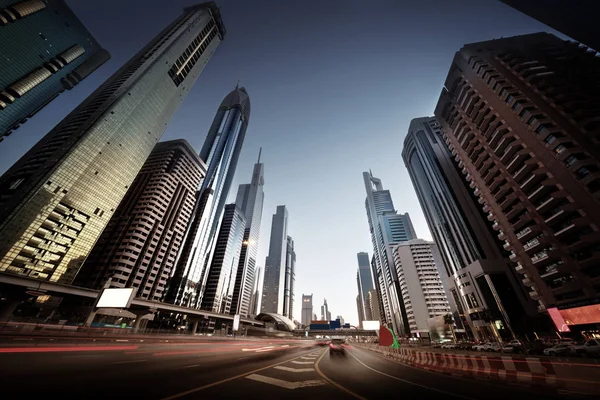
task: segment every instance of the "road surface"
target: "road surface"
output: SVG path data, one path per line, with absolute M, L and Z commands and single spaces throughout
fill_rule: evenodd
M 196 341 L 192 343 L 163 343 L 147 344 L 133 343 L 72 344 L 0 347 L 0 396 L 3 400 L 49 398 L 78 399 L 118 399 L 173 400 L 237 398 L 244 399 L 360 399 L 379 400 L 394 397 L 409 399 L 459 399 L 468 400 L 542 399 L 547 400 L 577 398 L 574 394 L 553 392 L 539 389 L 453 377 L 412 368 L 381 357 L 367 350 L 349 346 L 346 355 L 330 358 L 327 347 L 315 347 L 312 342 L 283 340 L 230 340 L 220 341 Z

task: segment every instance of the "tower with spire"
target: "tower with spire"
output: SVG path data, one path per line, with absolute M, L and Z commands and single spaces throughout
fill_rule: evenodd
M 217 231 L 224 209 L 226 200 L 230 189 L 250 118 L 250 99 L 245 88 L 237 86 L 225 97 L 219 107 L 199 155 L 206 164 L 207 168 L 206 176 L 198 190 L 192 220 L 188 227 L 185 243 L 177 261 L 174 274 L 170 281 L 165 301 L 188 307 L 199 308 L 206 283 L 206 272 L 210 264 Z

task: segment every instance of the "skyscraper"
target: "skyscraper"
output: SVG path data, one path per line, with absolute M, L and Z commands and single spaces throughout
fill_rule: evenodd
M 255 273 L 255 277 L 253 285 L 253 293 L 248 313 L 249 316 L 256 316 L 259 312 L 259 308 L 258 308 L 260 296 L 260 280 L 262 269 L 259 267 L 257 267 Z
M 367 296 L 366 305 L 368 311 L 366 311 L 366 316 L 370 312 L 373 320 L 377 320 L 381 321 L 380 303 L 378 299 L 377 290 L 373 289 L 368 292 Z
M 261 312 L 268 313 L 274 313 L 282 315 L 288 311 L 284 306 L 284 302 L 286 275 L 287 241 L 288 215 L 287 208 L 283 205 L 277 206 L 276 213 L 273 215 L 270 238 L 269 252 L 265 262 L 265 268 L 261 306 Z
M 206 287 L 201 301 L 201 309 L 221 313 L 231 313 L 232 300 L 237 271 L 245 228 L 245 218 L 241 210 L 234 204 L 227 204 L 225 208 L 211 263 L 207 273 L 207 278 Z
M 206 171 L 206 167 L 189 143 L 184 140 L 174 140 L 158 143 L 150 155 L 100 237 L 75 280 L 75 285 L 101 289 L 110 277 L 110 287 L 133 287 L 138 289 L 137 297 L 157 301 L 161 300 L 184 237 L 194 204 L 196 190 Z
M 362 325 L 362 320 L 371 320 L 373 316 L 367 314 L 368 308 L 365 307 L 366 303 L 366 296 L 369 291 L 373 289 L 373 283 L 369 258 L 368 253 L 364 252 L 357 253 L 358 264 L 357 279 L 358 293 L 360 300 L 360 305 L 357 306 L 359 310 L 359 321 Z
M 384 190 L 381 180 L 375 177 L 369 172 L 364 172 L 363 176 L 367 195 L 365 204 L 374 253 L 373 272 L 382 313 L 381 317 L 383 322 L 387 323 L 397 334 L 406 335 L 410 333 L 408 325 L 406 324 L 407 318 L 397 274 L 394 267 L 392 248 L 395 244 L 417 238 L 409 214 L 398 214 L 394 207 L 389 190 Z
M 11 0 L 0 0 L 0 42 L 2 46 L 0 57 L 0 141 L 65 90 L 71 89 L 109 59 L 111 55 L 98 44 L 91 34 L 73 13 L 63 0 L 29 0 L 25 1 Z
M 364 314 L 365 316 L 365 305 L 361 300 L 360 294 L 356 296 L 357 311 L 359 323 L 358 327 L 362 328 L 363 322 L 365 319 Z
M 215 3 L 204 3 L 184 9 L 183 14 L 158 35 L 43 138 L 0 178 L 0 270 L 49 281 L 70 283 L 108 222 L 174 114 L 226 33 Z
M 511 325 L 523 333 L 525 320 L 535 311 L 535 305 L 528 299 L 524 286 L 517 281 L 515 274 L 507 263 L 508 253 L 503 254 L 500 240 L 495 238 L 495 234 L 466 182 L 461 176 L 458 164 L 453 158 L 444 139 L 440 125 L 434 117 L 412 119 L 405 141 L 402 155 L 431 232 L 440 254 L 443 266 L 440 272 L 449 295 L 449 299 L 456 313 L 455 320 L 461 320 L 463 326 L 468 327 L 476 339 L 485 339 L 494 335 L 491 324 L 507 329 Z M 484 321 L 483 309 L 489 309 L 494 320 Z
M 206 162 L 207 174 L 198 192 L 198 197 L 183 248 L 176 264 L 175 272 L 169 285 L 166 301 L 185 306 L 198 308 L 206 285 L 207 269 L 210 263 L 217 231 L 235 172 L 250 117 L 250 102 L 246 89 L 237 87 L 224 98 L 219 107 L 200 153 L 200 158 Z
M 321 307 L 321 320 L 331 321 L 331 313 L 328 308 L 327 300 L 325 298 L 322 306 Z
M 312 302 L 313 296 L 312 294 L 310 295 L 302 295 L 302 299 L 301 320 L 301 324 L 304 326 L 309 326 L 311 322 L 313 314 L 313 306 Z
M 394 263 L 398 274 L 402 298 L 405 305 L 407 316 L 407 322 L 412 336 L 429 336 L 428 319 L 437 316 L 446 315 L 451 312 L 445 291 L 440 278 L 434 257 L 435 244 L 421 239 L 414 239 L 397 244 L 393 248 Z
M 542 313 L 549 307 L 566 308 L 596 303 L 600 295 L 600 276 L 597 265 L 600 259 L 600 209 L 598 199 L 600 192 L 600 141 L 597 135 L 600 123 L 597 119 L 600 94 L 597 83 L 581 78 L 597 75 L 600 70 L 598 58 L 584 47 L 561 40 L 550 34 L 540 33 L 465 45 L 455 56 L 435 112 L 442 126 L 446 143 L 500 239 L 505 241 L 504 248 L 511 252 L 509 259 L 529 290 L 530 297 L 538 302 L 538 308 Z
M 236 204 L 244 214 L 246 221 L 246 225 L 243 244 L 237 268 L 237 272 L 231 310 L 232 314 L 239 314 L 246 317 L 249 313 L 250 303 L 254 292 L 256 262 L 260 232 L 260 226 L 262 218 L 264 195 L 263 191 L 264 181 L 264 166 L 260 161 L 260 151 L 258 160 L 254 167 L 251 184 L 243 184 L 239 186 L 236 200 Z
M 287 236 L 286 248 L 285 273 L 284 302 L 284 315 L 293 321 L 294 290 L 295 278 L 295 272 L 296 254 L 294 248 L 294 242 L 291 236 Z
M 581 0 L 565 2 L 564 0 L 544 0 L 543 3 L 535 0 L 499 0 L 504 3 L 541 22 L 569 36 L 574 39 L 594 48 L 595 50 L 600 51 L 600 36 L 597 25 L 597 17 L 600 12 L 600 6 L 596 0 Z

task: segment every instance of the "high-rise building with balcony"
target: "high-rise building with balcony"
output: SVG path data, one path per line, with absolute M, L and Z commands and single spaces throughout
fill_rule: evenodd
M 406 310 L 408 327 L 412 336 L 429 336 L 428 318 L 445 315 L 451 312 L 447 298 L 438 270 L 434 256 L 435 244 L 421 239 L 414 239 L 397 244 L 393 248 L 394 263 L 398 275 L 402 298 Z
M 261 312 L 266 313 L 275 313 L 283 316 L 289 310 L 284 307 L 284 302 L 286 278 L 286 263 L 288 243 L 287 244 L 288 218 L 288 212 L 285 205 L 280 205 L 273 216 L 270 237 L 269 252 L 265 262 L 265 268 L 262 293 L 261 308 Z
M 243 212 L 238 208 L 236 204 L 227 204 L 225 208 L 210 267 L 207 273 L 207 279 L 206 288 L 202 298 L 201 309 L 219 313 L 230 313 L 231 309 L 238 264 L 244 236 L 245 226 L 245 218 Z
M 417 238 L 409 214 L 398 214 L 394 207 L 389 190 L 384 190 L 381 180 L 373 176 L 371 172 L 364 172 L 363 177 L 367 195 L 365 204 L 373 248 L 372 272 L 379 299 L 381 315 L 381 321 L 387 323 L 398 335 L 406 335 L 410 333 L 404 305 L 402 299 L 397 272 L 395 271 L 392 250 L 393 246 L 401 242 Z
M 71 283 L 86 258 L 164 131 L 174 113 L 182 102 L 225 35 L 225 30 L 215 3 L 204 3 L 184 9 L 184 13 L 165 29 L 133 57 L 45 136 L 0 178 L 0 271 L 56 282 Z
M 260 161 L 260 151 L 258 160 L 254 167 L 251 184 L 243 184 L 239 186 L 236 200 L 236 204 L 245 215 L 246 225 L 243 244 L 238 264 L 234 291 L 232 301 L 231 313 L 240 315 L 246 317 L 249 313 L 251 300 L 254 292 L 256 261 L 257 257 L 264 198 L 263 185 L 264 187 L 264 166 Z
M 218 228 L 233 179 L 249 121 L 250 113 L 250 101 L 246 90 L 237 86 L 221 102 L 200 153 L 200 158 L 206 162 L 207 168 L 206 176 L 198 192 L 198 199 L 195 206 L 185 242 L 176 265 L 174 274 L 170 282 L 166 302 L 199 309 L 206 284 L 207 270 L 210 264 Z
M 71 89 L 109 59 L 111 55 L 98 44 L 94 38 L 63 0 L 0 0 L 0 41 L 2 48 L 0 55 L 0 141 L 58 96 L 61 92 Z
M 164 293 L 167 281 L 171 274 L 186 231 L 196 198 L 195 193 L 206 171 L 206 167 L 189 143 L 184 140 L 173 140 L 158 143 L 150 155 L 89 255 L 75 280 L 75 285 L 97 289 L 102 289 L 110 277 L 110 287 L 132 287 L 137 289 L 137 297 L 160 302 Z
M 600 121 L 597 114 L 600 109 L 600 83 L 587 79 L 600 73 L 600 58 L 583 46 L 562 40 L 550 34 L 539 33 L 465 45 L 455 56 L 435 111 L 443 129 L 444 139 L 497 234 L 510 254 L 510 260 L 542 312 L 548 307 L 566 307 L 595 303 L 600 295 L 600 232 Z
M 535 305 L 528 297 L 524 287 L 508 263 L 508 252 L 502 249 L 502 243 L 487 220 L 473 192 L 461 175 L 458 166 L 445 142 L 440 125 L 434 116 L 411 120 L 402 155 L 441 258 L 440 272 L 458 325 L 466 327 L 476 339 L 495 338 L 497 333 L 506 338 L 512 337 L 511 328 L 520 333 L 527 331 L 527 321 L 535 312 Z M 489 310 L 492 320 L 484 321 L 483 309 Z
M 307 328 L 310 324 L 312 319 L 313 313 L 313 302 L 312 304 L 313 294 L 309 295 L 302 295 L 302 299 L 301 320 L 301 324 Z
M 370 315 L 370 309 L 364 305 L 366 305 L 366 296 L 368 292 L 374 288 L 371 270 L 371 266 L 368 253 L 364 252 L 357 253 L 358 266 L 357 279 L 358 293 L 360 304 L 357 304 L 359 315 L 359 324 L 364 320 L 372 320 L 372 315 Z

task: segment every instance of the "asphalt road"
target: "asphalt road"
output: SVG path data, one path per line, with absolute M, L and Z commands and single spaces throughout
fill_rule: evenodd
M 412 368 L 381 357 L 367 350 L 349 347 L 346 356 L 330 357 L 326 347 L 317 347 L 305 341 L 273 340 L 231 340 L 222 341 L 200 341 L 192 343 L 133 344 L 129 343 L 109 344 L 50 345 L 0 348 L 0 399 L 62 398 L 67 399 L 134 399 L 157 400 L 223 398 L 258 399 L 385 399 L 393 397 L 437 399 L 503 399 L 519 398 L 554 400 L 573 396 L 524 387 L 454 377 Z

